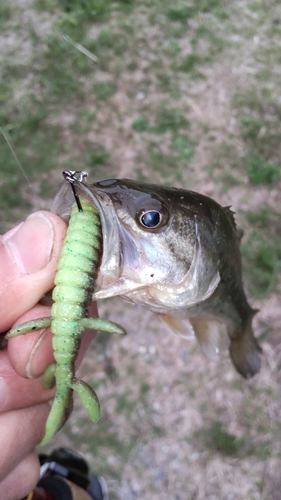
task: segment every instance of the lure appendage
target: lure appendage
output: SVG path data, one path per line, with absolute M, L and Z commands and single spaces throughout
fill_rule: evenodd
M 98 318 L 88 318 L 88 307 L 91 302 L 94 285 L 102 248 L 102 236 L 100 220 L 97 209 L 85 199 L 80 199 L 82 210 L 74 203 L 64 244 L 58 264 L 58 271 L 55 278 L 55 286 L 52 296 L 54 301 L 51 311 L 51 317 L 31 321 L 15 327 L 7 334 L 8 338 L 49 327 L 54 335 L 53 344 L 55 363 L 46 369 L 43 378 L 46 389 L 56 385 L 56 392 L 52 407 L 47 421 L 45 434 L 41 444 L 46 444 L 63 425 L 71 412 L 73 404 L 73 391 L 76 391 L 91 420 L 97 422 L 100 415 L 100 407 L 97 395 L 89 385 L 75 378 L 75 361 L 80 345 L 81 335 L 86 328 L 124 335 L 125 331 L 120 325 Z

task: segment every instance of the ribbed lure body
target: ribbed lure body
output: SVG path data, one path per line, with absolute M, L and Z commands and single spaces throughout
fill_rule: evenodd
M 80 346 L 81 336 L 85 328 L 81 321 L 88 316 L 88 307 L 91 302 L 91 297 L 94 287 L 94 281 L 102 248 L 102 238 L 100 221 L 97 210 L 84 198 L 81 202 L 83 211 L 78 210 L 76 203 L 73 204 L 68 229 L 58 264 L 58 271 L 55 278 L 55 286 L 52 296 L 54 301 L 51 311 L 52 318 L 51 323 L 51 330 L 54 335 L 52 342 L 56 364 L 48 368 L 44 375 L 44 387 L 51 387 L 56 383 L 56 393 L 52 408 L 47 422 L 45 435 L 42 444 L 49 441 L 53 434 L 54 425 L 59 428 L 63 425 L 71 412 L 74 385 L 78 382 L 74 376 L 75 370 L 74 363 Z M 80 387 L 85 389 L 89 415 L 94 422 L 98 421 L 100 412 L 98 398 L 90 387 L 83 383 Z
M 81 202 L 84 211 L 79 212 L 75 203 L 73 206 L 66 236 L 58 264 L 58 270 L 55 279 L 55 286 L 52 296 L 54 302 L 51 311 L 52 318 L 51 329 L 54 335 L 53 341 L 54 355 L 57 364 L 62 367 L 75 359 L 75 351 L 79 348 L 81 335 L 84 328 L 80 321 L 88 315 L 87 309 L 91 302 L 98 265 L 102 249 L 102 238 L 100 222 L 97 210 L 84 198 Z
M 7 338 L 50 327 L 53 334 L 53 344 L 55 363 L 46 369 L 43 377 L 45 389 L 56 385 L 56 393 L 46 425 L 45 435 L 41 443 L 45 445 L 63 425 L 71 412 L 73 404 L 73 389 L 77 392 L 89 416 L 93 422 L 97 422 L 100 415 L 100 408 L 98 398 L 95 392 L 89 385 L 75 377 L 75 362 L 81 342 L 81 335 L 86 328 L 124 335 L 126 333 L 122 327 L 109 321 L 97 318 L 88 318 L 88 307 L 91 302 L 100 258 L 102 251 L 102 233 L 99 215 L 97 210 L 88 200 L 80 198 L 81 211 L 79 210 L 76 203 L 73 204 L 68 229 L 58 264 L 58 269 L 55 279 L 55 286 L 52 297 L 54 301 L 51 311 L 51 317 L 34 320 L 15 327 L 7 334 Z

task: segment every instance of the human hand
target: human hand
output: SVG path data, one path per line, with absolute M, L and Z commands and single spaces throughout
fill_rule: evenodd
M 34 447 L 40 442 L 44 435 L 46 421 L 50 408 L 47 401 L 54 396 L 54 390 L 44 390 L 42 384 L 42 376 L 46 367 L 54 361 L 51 339 L 52 335 L 48 329 L 13 338 L 8 341 L 8 347 L 0 351 L 0 498 L 7 500 L 20 500 L 33 489 L 38 479 L 39 463 Z M 52 288 L 58 259 L 65 235 L 66 227 L 63 221 L 57 216 L 48 212 L 40 212 L 29 217 L 26 222 L 10 231 L 0 239 L 0 332 L 5 332 L 14 325 L 37 318 L 50 315 L 50 307 L 38 305 L 40 298 Z M 77 362 L 81 360 L 94 334 L 86 332 L 83 337 Z M 89 315 L 97 316 L 95 303 Z

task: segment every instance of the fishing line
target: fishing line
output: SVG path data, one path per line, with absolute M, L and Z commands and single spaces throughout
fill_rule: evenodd
M 7 143 L 10 150 L 15 159 L 17 164 L 26 180 L 31 190 L 34 192 L 33 188 L 30 182 L 28 177 L 25 172 L 24 169 L 21 164 L 9 140 L 2 127 L 0 125 L 0 130 L 4 138 Z

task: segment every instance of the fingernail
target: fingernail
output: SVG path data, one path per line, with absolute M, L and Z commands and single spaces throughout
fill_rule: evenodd
M 0 377 L 0 407 L 1 409 L 5 405 L 8 398 L 8 390 L 6 382 L 4 378 Z
M 12 233 L 5 243 L 7 249 L 14 262 L 22 273 L 29 274 L 40 270 L 44 268 L 50 260 L 52 252 L 54 237 L 54 231 L 53 226 L 49 219 L 41 212 L 30 215 L 24 223 L 20 225 L 17 231 Z

